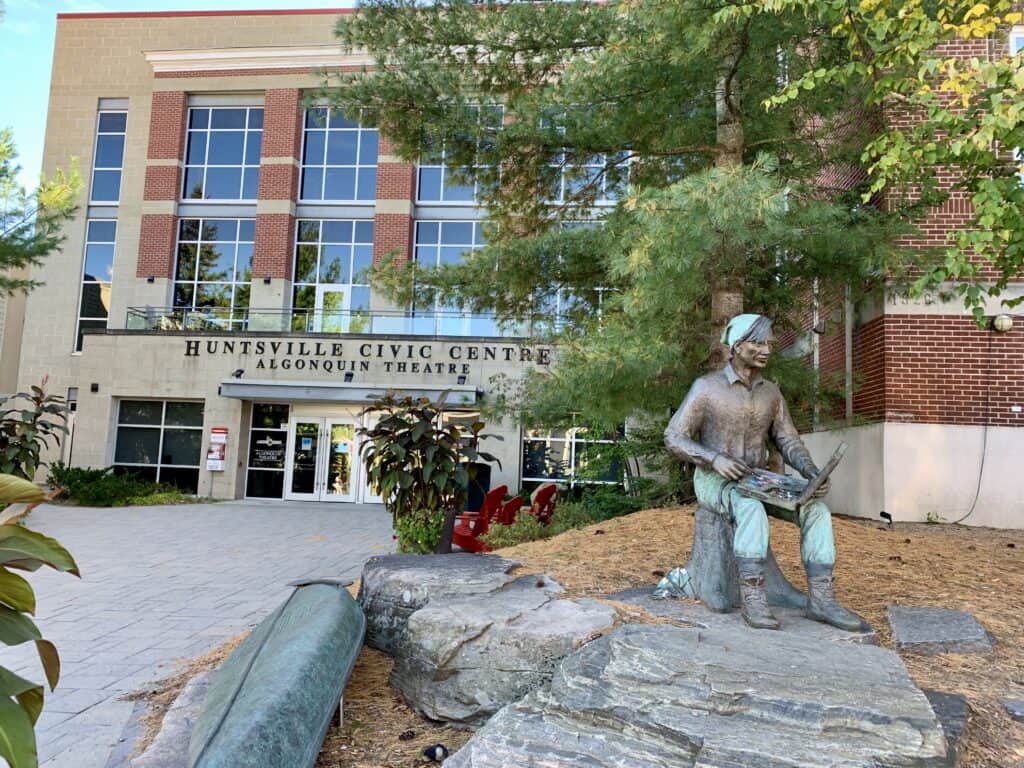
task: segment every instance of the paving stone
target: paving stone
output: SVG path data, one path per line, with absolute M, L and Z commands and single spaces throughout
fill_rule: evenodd
M 991 651 L 994 647 L 994 639 L 970 613 L 963 611 L 925 607 L 913 607 L 892 605 L 887 607 L 887 616 L 892 632 L 893 644 L 899 649 L 930 655 L 945 653 L 970 653 Z
M 1024 699 L 1018 698 L 1005 698 L 1000 701 L 1011 718 L 1019 722 L 1024 722 Z
M 192 678 L 174 701 L 166 713 L 158 733 L 152 742 L 142 754 L 130 762 L 131 768 L 181 768 L 187 764 L 189 743 L 193 727 L 198 717 L 210 683 L 213 672 L 206 672 Z
M 608 595 L 608 599 L 629 603 L 641 607 L 653 615 L 666 618 L 682 626 L 692 626 L 708 628 L 726 628 L 745 625 L 739 612 L 715 613 L 698 601 L 689 599 L 656 599 L 651 596 L 652 588 L 640 587 Z M 876 645 L 878 641 L 875 631 L 859 632 L 849 632 L 806 618 L 802 609 L 779 607 L 773 606 L 771 610 L 781 623 L 783 632 L 814 639 Z

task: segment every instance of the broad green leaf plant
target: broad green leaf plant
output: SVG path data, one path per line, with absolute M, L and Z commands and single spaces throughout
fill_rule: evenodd
M 24 401 L 24 406 L 0 409 L 0 473 L 11 474 L 29 480 L 34 479 L 37 470 L 46 464 L 40 459 L 44 449 L 58 446 L 62 434 L 66 434 L 67 406 L 64 398 L 46 393 L 45 388 L 47 381 L 45 377 L 39 386 L 32 385 L 29 392 L 20 392 L 5 402 L 11 404 L 19 400 Z
M 480 461 L 497 462 L 496 456 L 478 450 L 485 424 L 479 420 L 465 428 L 458 424 L 441 425 L 445 396 L 433 403 L 429 398 L 396 397 L 393 393 L 388 393 L 363 412 L 379 416 L 374 426 L 357 430 L 364 439 L 361 451 L 371 490 L 382 497 L 393 518 L 400 551 L 423 554 L 450 551 L 451 526 L 456 513 L 464 508 L 468 486 L 474 472 L 473 464 Z
M 56 687 L 60 674 L 60 662 L 56 646 L 44 638 L 32 619 L 36 609 L 35 595 L 29 582 L 15 571 L 35 571 L 45 565 L 59 571 L 80 575 L 77 564 L 69 552 L 55 540 L 16 523 L 16 518 L 5 516 L 5 523 L 0 525 L 0 642 L 10 646 L 34 642 L 51 692 Z M 11 768 L 35 768 L 38 764 L 34 726 L 43 708 L 44 685 L 27 680 L 0 665 L 0 755 Z M 47 498 L 42 489 L 25 479 L 9 474 L 0 474 L 0 507 L 39 503 Z

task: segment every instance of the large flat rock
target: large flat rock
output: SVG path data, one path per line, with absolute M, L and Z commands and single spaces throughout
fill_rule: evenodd
M 434 599 L 486 594 L 495 591 L 514 580 L 511 571 L 520 564 L 502 557 L 464 553 L 455 553 L 444 555 L 420 555 L 404 554 L 373 557 L 364 565 L 357 599 L 367 618 L 366 644 L 393 655 L 396 639 L 403 630 L 410 615 Z
M 693 626 L 707 628 L 746 628 L 739 610 L 727 613 L 714 612 L 696 599 L 654 598 L 650 587 L 640 587 L 608 595 L 606 599 L 624 602 L 641 607 L 653 615 L 668 619 L 682 626 Z M 850 632 L 805 617 L 803 609 L 773 606 L 771 610 L 780 621 L 781 631 L 810 639 L 877 645 L 878 641 L 874 631 Z
M 994 647 L 994 639 L 970 613 L 963 611 L 925 607 L 911 607 L 892 605 L 887 607 L 887 616 L 892 632 L 893 643 L 897 648 L 927 655 L 946 653 L 967 653 L 991 651 Z
M 409 617 L 406 628 L 397 641 L 391 683 L 418 712 L 432 719 L 469 727 L 480 724 L 502 707 L 549 681 L 558 662 L 614 623 L 617 614 L 610 606 L 596 601 L 558 599 L 563 588 L 549 577 L 525 576 L 485 596 L 435 599 Z
M 561 663 L 549 685 L 500 710 L 463 748 L 446 762 L 446 768 L 483 768 L 573 766 L 595 768 L 921 768 L 948 765 L 943 731 L 924 694 L 914 686 L 896 653 L 870 645 L 824 642 L 783 632 L 628 624 L 586 645 Z

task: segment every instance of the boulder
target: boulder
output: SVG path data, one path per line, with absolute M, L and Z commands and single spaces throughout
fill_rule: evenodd
M 959 759 L 963 735 L 970 719 L 971 711 L 966 697 L 960 694 L 924 689 L 925 694 L 943 729 L 947 744 L 947 752 L 951 759 L 951 764 L 955 765 Z
M 608 605 L 592 600 L 557 599 L 563 588 L 549 577 L 525 576 L 487 595 L 453 598 L 436 598 L 410 616 L 405 629 L 397 641 L 391 683 L 414 709 L 429 718 L 468 727 L 479 725 L 501 707 L 549 681 L 558 662 L 614 623 L 617 613 Z
M 1014 720 L 1020 722 L 1024 722 L 1024 699 L 1016 698 L 1002 698 L 1001 702 L 1008 715 Z
M 892 632 L 893 644 L 899 649 L 927 655 L 946 653 L 967 653 L 991 651 L 994 647 L 994 639 L 971 613 L 964 611 L 925 607 L 909 607 L 892 605 L 887 607 L 887 616 Z
M 445 555 L 388 555 L 371 558 L 364 566 L 357 599 L 367 618 L 366 643 L 372 647 L 393 655 L 395 640 L 404 628 L 409 616 L 433 599 L 485 594 L 492 592 L 514 580 L 510 573 L 520 563 L 497 556 L 484 556 L 467 553 L 454 553 Z
M 923 693 L 915 686 L 895 653 L 875 646 L 808 639 L 787 633 L 733 628 L 688 628 L 665 625 L 626 625 L 588 644 L 561 662 L 549 685 L 502 709 L 445 763 L 446 768 L 493 768 L 566 765 L 594 768 L 826 768 L 922 768 L 948 765 L 943 731 Z

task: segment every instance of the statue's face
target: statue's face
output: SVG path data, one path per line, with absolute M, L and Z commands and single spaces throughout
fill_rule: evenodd
M 734 350 L 734 355 L 741 363 L 750 368 L 755 369 L 762 369 L 767 365 L 771 350 L 771 340 L 763 342 L 742 341 L 735 345 Z

